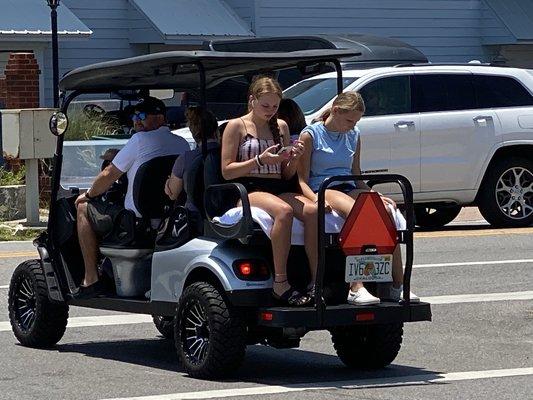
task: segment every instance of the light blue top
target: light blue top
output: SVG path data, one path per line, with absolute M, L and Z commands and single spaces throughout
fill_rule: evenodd
M 352 175 L 352 163 L 360 133 L 357 127 L 347 132 L 343 133 L 328 131 L 322 122 L 318 122 L 304 128 L 303 132 L 306 131 L 311 134 L 313 141 L 313 148 L 311 156 L 309 183 L 310 188 L 314 191 L 318 191 L 320 185 L 326 178 L 336 175 Z

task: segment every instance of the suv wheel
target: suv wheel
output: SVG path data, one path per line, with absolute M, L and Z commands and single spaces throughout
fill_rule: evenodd
M 438 228 L 442 227 L 455 219 L 463 207 L 457 205 L 443 206 L 419 205 L 414 208 L 415 214 L 415 221 L 416 225 L 422 228 Z
M 519 157 L 508 157 L 510 158 L 498 160 L 487 174 L 480 191 L 478 202 L 479 209 L 484 218 L 492 225 L 498 227 L 522 227 L 531 225 L 533 222 L 533 161 Z
M 218 290 L 208 282 L 197 282 L 192 284 L 185 289 L 181 298 L 178 310 L 178 321 L 175 325 L 175 341 L 179 357 L 185 369 L 190 376 L 197 378 L 209 379 L 223 377 L 235 372 L 240 366 L 244 358 L 246 343 L 246 327 L 242 320 L 234 314 Z
M 22 263 L 14 271 L 10 284 L 8 298 L 8 306 L 10 322 L 15 336 L 22 345 L 30 347 L 44 348 L 53 346 L 61 339 L 66 329 L 68 317 L 68 305 L 64 303 L 53 303 L 49 300 L 46 283 L 40 260 L 30 260 Z
M 161 334 L 165 339 L 173 340 L 174 336 L 174 317 L 163 316 L 153 315 L 153 321 L 156 328 Z
M 397 323 L 393 324 L 382 324 L 362 326 L 341 327 L 333 329 L 331 332 L 333 344 L 338 356 L 345 365 L 351 368 L 364 369 L 375 369 L 382 368 L 390 364 L 396 357 L 401 347 L 403 332 L 403 323 Z

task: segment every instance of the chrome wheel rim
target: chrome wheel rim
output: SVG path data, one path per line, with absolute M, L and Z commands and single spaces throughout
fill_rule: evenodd
M 505 171 L 497 181 L 495 195 L 497 204 L 501 212 L 507 217 L 516 220 L 524 219 L 530 217 L 533 213 L 533 176 L 532 172 L 525 168 L 521 167 L 512 167 Z
M 22 331 L 28 331 L 32 326 L 35 320 L 36 314 L 36 297 L 34 288 L 30 277 L 24 276 L 18 283 L 14 292 L 14 303 L 13 303 L 16 322 Z
M 209 345 L 209 340 L 210 332 L 209 323 L 207 319 L 207 314 L 204 308 L 198 300 L 192 300 L 186 304 L 183 314 L 182 335 L 183 350 L 189 362 L 196 365 L 200 364 L 204 361 L 208 351 Z

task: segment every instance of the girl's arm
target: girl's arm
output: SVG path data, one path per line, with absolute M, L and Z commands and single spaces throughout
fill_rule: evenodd
M 361 145 L 361 138 L 359 137 L 353 159 L 352 166 L 352 173 L 355 175 L 361 175 L 360 161 Z M 360 180 L 355 182 L 358 189 L 364 189 L 370 191 L 371 191 L 371 188 L 365 183 L 367 182 L 361 181 Z
M 310 173 L 311 156 L 313 149 L 313 142 L 310 132 L 305 131 L 300 134 L 299 140 L 303 142 L 304 148 L 303 154 L 299 159 L 297 164 L 297 169 L 300 187 L 304 196 L 315 202 L 317 201 L 317 196 L 309 186 L 308 184 Z

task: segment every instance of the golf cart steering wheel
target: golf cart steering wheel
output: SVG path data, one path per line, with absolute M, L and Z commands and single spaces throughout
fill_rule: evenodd
M 89 118 L 91 118 L 97 117 L 102 118 L 106 113 L 106 111 L 100 106 L 96 104 L 90 103 L 92 104 L 88 104 L 83 107 L 83 114 Z

